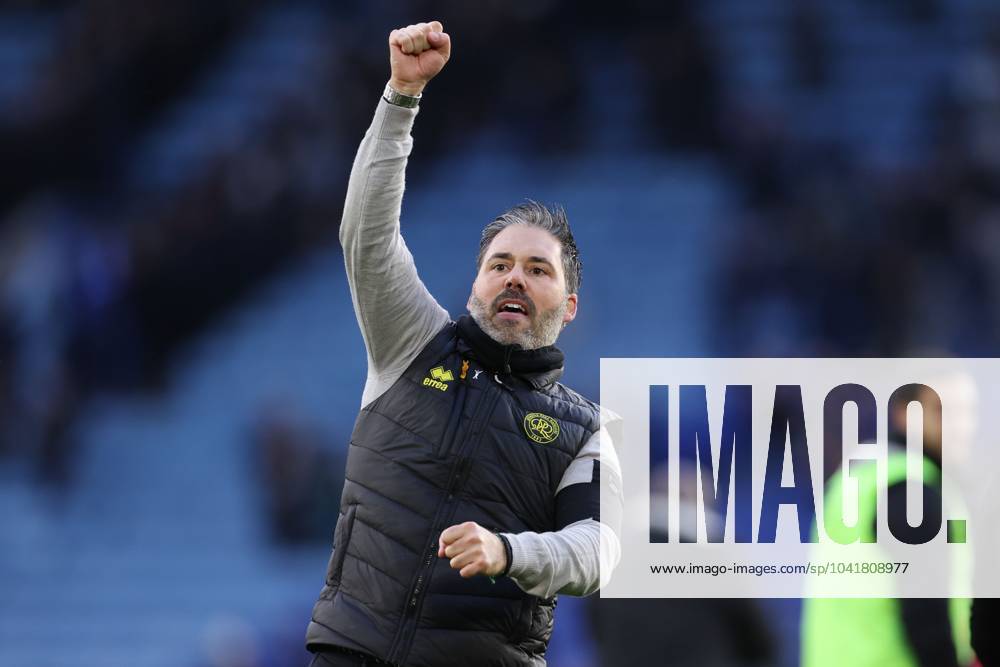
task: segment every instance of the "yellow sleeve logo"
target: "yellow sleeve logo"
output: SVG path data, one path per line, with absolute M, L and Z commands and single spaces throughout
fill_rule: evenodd
M 553 418 L 541 413 L 530 413 L 525 416 L 523 424 L 526 435 L 533 441 L 540 444 L 550 444 L 558 437 L 560 430 L 558 423 Z

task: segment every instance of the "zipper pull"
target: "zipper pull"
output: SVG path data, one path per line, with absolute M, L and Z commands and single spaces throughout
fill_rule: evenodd
M 507 376 L 511 375 L 510 358 L 513 347 L 513 345 L 509 345 L 505 347 L 504 368 L 504 372 Z

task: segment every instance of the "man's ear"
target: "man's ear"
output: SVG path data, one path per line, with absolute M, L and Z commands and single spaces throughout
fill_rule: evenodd
M 575 294 L 570 294 L 566 297 L 567 301 L 567 306 L 566 311 L 563 317 L 563 325 L 566 325 L 575 319 L 577 313 L 578 299 L 578 295 L 574 293 Z

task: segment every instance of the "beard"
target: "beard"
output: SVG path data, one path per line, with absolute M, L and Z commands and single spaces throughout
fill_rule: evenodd
M 515 344 L 526 350 L 549 346 L 555 343 L 563 327 L 563 319 L 568 307 L 568 301 L 564 299 L 558 306 L 546 311 L 538 311 L 531 300 L 523 294 L 511 291 L 504 291 L 488 306 L 473 293 L 469 298 L 468 307 L 471 315 L 480 328 L 498 343 L 505 345 Z M 529 326 L 525 329 L 519 329 L 516 321 L 494 320 L 500 300 L 514 298 L 527 302 L 529 309 Z

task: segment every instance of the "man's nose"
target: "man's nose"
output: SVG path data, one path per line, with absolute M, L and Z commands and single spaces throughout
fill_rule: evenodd
M 525 286 L 524 273 L 520 267 L 515 266 L 508 272 L 505 283 L 505 287 L 513 289 L 523 290 Z

